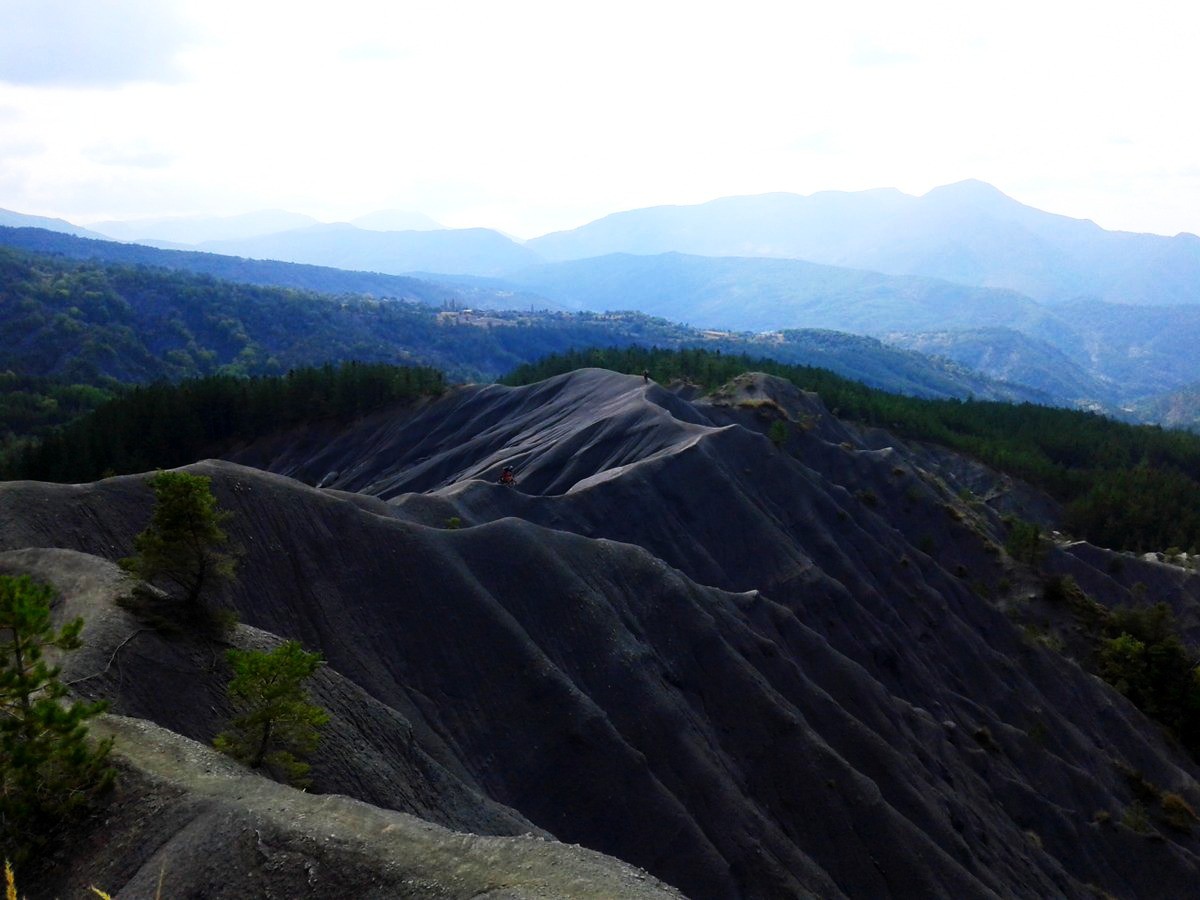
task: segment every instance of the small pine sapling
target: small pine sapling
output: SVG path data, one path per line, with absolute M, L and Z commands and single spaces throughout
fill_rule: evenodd
M 87 740 L 86 721 L 104 710 L 105 703 L 62 702 L 68 688 L 58 679 L 61 668 L 47 663 L 43 652 L 50 647 L 64 652 L 79 648 L 82 618 L 55 629 L 51 621 L 52 589 L 25 576 L 0 576 L 0 842 L 12 858 L 20 862 L 110 785 L 114 773 L 105 763 L 112 741 L 93 744 Z
M 206 591 L 221 582 L 232 578 L 236 565 L 235 556 L 222 549 L 228 542 L 228 535 L 221 527 L 231 514 L 218 508 L 208 477 L 175 471 L 160 471 L 149 480 L 155 495 L 155 506 L 149 526 L 134 538 L 135 555 L 121 560 L 121 566 L 146 582 L 161 579 L 183 590 L 184 601 L 190 611 L 199 611 Z
M 329 721 L 328 712 L 311 702 L 302 685 L 323 662 L 320 653 L 307 653 L 297 641 L 287 641 L 270 652 L 230 649 L 226 657 L 235 674 L 228 686 L 229 697 L 244 711 L 231 721 L 229 729 L 216 736 L 214 747 L 256 769 L 264 767 L 276 777 L 298 786 L 306 785 L 309 765 L 300 758 L 315 749 L 319 740 L 319 729 Z

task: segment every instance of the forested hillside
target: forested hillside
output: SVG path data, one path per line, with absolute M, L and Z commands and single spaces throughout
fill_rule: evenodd
M 543 324 L 565 324 L 550 312 L 630 310 L 701 328 L 727 328 L 739 333 L 733 342 L 678 325 L 644 336 L 660 345 L 699 344 L 826 366 L 881 387 L 910 393 L 1040 400 L 1172 424 L 1180 419 L 1158 418 L 1156 397 L 1187 388 L 1200 378 L 1200 358 L 1192 350 L 1200 334 L 1200 306 L 1129 306 L 1082 297 L 1047 308 L 1013 291 L 963 285 L 928 277 L 890 275 L 788 259 L 710 258 L 670 253 L 653 256 L 621 254 L 524 268 L 493 278 L 433 274 L 405 277 L 83 239 L 34 228 L 0 228 L 0 245 L 106 264 L 150 266 L 213 276 L 239 283 L 406 300 L 441 308 L 520 309 Z M 861 345 L 840 358 L 816 359 L 794 334 L 777 347 L 755 337 L 758 331 L 794 330 L 834 329 L 883 338 L 891 347 Z M 518 360 L 500 355 L 490 370 L 487 361 L 464 360 L 462 370 L 471 377 L 496 376 Z M 456 367 L 444 356 L 421 360 L 452 370 Z M 900 356 L 896 348 L 939 357 Z M 534 358 L 510 347 L 522 362 Z M 581 345 L 562 342 L 549 350 Z
M 200 377 L 215 374 L 248 375 L 281 374 L 295 367 L 341 361 L 433 365 L 455 380 L 491 379 L 521 363 L 568 348 L 623 343 L 670 345 L 702 344 L 721 349 L 750 350 L 795 362 L 815 362 L 893 390 L 940 396 L 1028 397 L 1029 393 L 982 378 L 954 364 L 938 362 L 867 339 L 820 332 L 795 332 L 767 337 L 744 334 L 708 334 L 640 314 L 458 311 L 442 315 L 427 303 L 315 292 L 224 281 L 205 275 L 140 266 L 114 265 L 0 248 L 0 373 L 8 371 L 0 401 L 6 435 L 34 434 L 47 425 L 60 424 L 118 390 L 120 384 Z
M 294 288 L 319 292 L 371 294 L 375 296 L 419 300 L 438 305 L 454 295 L 452 291 L 420 279 L 371 272 L 351 271 L 322 266 L 243 258 L 208 252 L 163 249 L 141 244 L 94 239 L 33 227 L 0 227 L 0 245 L 14 249 L 71 259 L 123 265 L 150 266 L 214 277 L 246 284 Z
M 341 359 L 433 363 L 464 377 L 501 370 L 572 341 L 585 343 L 613 332 L 612 326 L 590 327 L 586 319 L 573 319 L 551 328 L 525 322 L 509 329 L 443 327 L 427 305 L 257 286 L 160 269 L 76 262 L 0 249 L 0 280 L 7 303 L 0 321 L 0 365 L 25 375 L 50 376 L 88 383 L 106 375 L 128 383 L 199 376 L 220 370 L 235 374 L 281 373 L 294 366 Z
M 887 275 L 871 271 L 790 259 L 743 257 L 709 257 L 672 252 L 653 255 L 615 254 L 530 267 L 508 274 L 507 282 L 582 309 L 610 309 L 616 297 L 623 305 L 652 314 L 705 327 L 766 330 L 799 327 L 820 327 L 878 336 L 891 331 L 994 326 L 1037 328 L 1054 319 L 1050 312 L 1025 296 L 1010 290 L 973 287 L 929 277 Z
M 504 279 L 459 279 L 479 289 L 524 291 L 558 300 L 569 308 L 601 310 L 618 306 L 708 328 L 754 329 L 821 328 L 874 336 L 906 349 L 943 356 L 988 376 L 1048 392 L 1059 405 L 1115 410 L 1149 397 L 1182 388 L 1200 379 L 1200 357 L 1193 350 L 1200 338 L 1200 304 L 1168 306 L 1128 305 L 1081 297 L 1047 306 L 1013 290 L 964 284 L 941 278 L 891 274 L 793 259 L 695 256 L 673 252 L 651 255 L 621 253 L 542 265 L 511 273 Z
M 295 367 L 342 360 L 435 365 L 457 379 L 487 378 L 553 350 L 623 339 L 679 339 L 685 332 L 647 317 L 525 316 L 513 313 L 499 317 L 439 319 L 437 311 L 424 304 L 249 285 L 163 269 L 82 262 L 0 249 L 0 290 L 5 301 L 0 312 L 0 369 L 24 380 L 11 383 L 28 391 L 49 385 L 40 379 L 113 388 L 114 382 L 135 383 L 198 377 L 214 374 L 245 375 L 281 374 Z
M 1170 426 L 1200 432 L 1200 384 L 1194 384 L 1186 388 L 1150 399 L 1139 405 L 1136 411 L 1143 419 L 1162 422 Z
M 176 385 L 164 382 L 129 388 L 88 415 L 44 436 L 41 440 L 0 457 L 0 480 L 14 478 L 80 483 L 109 474 L 121 474 L 184 465 L 198 458 L 220 455 L 235 444 L 299 424 L 349 420 L 386 404 L 439 394 L 446 386 L 441 372 L 425 367 L 399 367 L 382 364 L 349 364 L 292 370 L 285 376 L 250 378 L 226 374 L 188 380 Z

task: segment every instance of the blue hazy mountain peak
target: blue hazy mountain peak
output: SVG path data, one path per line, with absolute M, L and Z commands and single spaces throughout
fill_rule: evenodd
M 352 219 L 350 223 L 361 229 L 375 231 L 417 231 L 444 230 L 446 227 L 423 213 L 404 210 L 389 209 L 375 211 Z
M 102 234 L 73 224 L 63 219 L 26 214 L 10 210 L 0 208 L 0 226 L 16 228 L 36 228 L 88 238 L 105 238 Z
M 310 216 L 279 209 L 269 209 L 231 215 L 192 215 L 104 221 L 94 224 L 95 230 L 111 238 L 135 242 L 167 242 L 179 245 L 195 245 L 212 240 L 229 240 L 255 237 L 269 233 L 300 228 L 315 224 L 317 220 Z
M 1106 231 L 1091 221 L 1045 212 L 1024 204 L 982 180 L 970 179 L 932 189 L 918 198 L 893 189 L 852 192 L 825 191 L 809 195 L 779 193 L 726 197 L 690 206 L 662 206 L 616 213 L 575 229 L 538 237 L 526 244 L 550 261 L 563 261 L 620 253 L 651 255 L 676 251 L 700 256 L 779 257 L 891 274 L 934 277 L 969 286 L 1011 289 L 1045 302 L 1060 303 L 1083 295 L 1121 304 L 1200 304 L 1200 240 Z

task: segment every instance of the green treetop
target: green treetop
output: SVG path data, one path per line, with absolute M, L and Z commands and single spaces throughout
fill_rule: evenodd
M 27 577 L 0 576 L 0 846 L 2 855 L 21 861 L 112 781 L 112 771 L 104 764 L 112 742 L 88 743 L 85 722 L 105 708 L 105 703 L 61 702 L 68 689 L 58 679 L 60 667 L 47 664 L 43 654 L 48 647 L 67 652 L 80 646 L 81 618 L 54 630 L 50 614 L 52 589 Z
M 313 751 L 319 739 L 319 729 L 329 721 L 329 714 L 325 710 L 311 702 L 302 685 L 320 666 L 322 659 L 320 653 L 307 653 L 297 641 L 287 641 L 269 652 L 229 650 L 226 657 L 235 673 L 228 686 L 230 697 L 244 711 L 232 720 L 230 729 L 218 735 L 214 741 L 215 747 L 254 768 L 265 767 L 275 775 L 297 785 L 304 785 L 309 766 L 297 756 Z
M 122 567 L 148 582 L 160 578 L 183 590 L 185 603 L 192 609 L 199 607 L 205 591 L 221 581 L 231 579 L 237 560 L 221 548 L 228 543 L 228 536 L 221 527 L 231 514 L 218 509 L 208 477 L 175 471 L 160 471 L 151 478 L 150 483 L 154 491 L 156 502 L 150 525 L 134 539 L 135 555 L 121 561 Z

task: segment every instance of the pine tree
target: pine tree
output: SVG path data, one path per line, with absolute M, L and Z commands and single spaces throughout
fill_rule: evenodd
M 0 842 L 7 857 L 20 860 L 110 784 L 114 773 L 104 765 L 112 742 L 88 743 L 86 721 L 105 709 L 105 703 L 61 702 L 68 689 L 58 679 L 61 667 L 49 665 L 42 656 L 46 647 L 66 651 L 80 647 L 81 618 L 54 630 L 49 613 L 53 590 L 27 577 L 0 576 Z
M 278 777 L 298 786 L 305 785 L 309 766 L 297 756 L 314 750 L 319 740 L 319 729 L 329 721 L 326 710 L 310 702 L 301 684 L 314 673 L 323 660 L 319 653 L 307 653 L 297 641 L 287 641 L 270 652 L 229 650 L 226 657 L 235 674 L 228 686 L 230 697 L 245 711 L 232 720 L 230 729 L 218 735 L 213 742 L 217 749 L 257 769 L 264 766 Z
M 124 568 L 146 581 L 162 578 L 183 590 L 185 603 L 191 610 L 199 610 L 204 592 L 218 582 L 231 579 L 237 562 L 231 554 L 219 549 L 228 543 L 228 536 L 221 527 L 231 514 L 218 509 L 208 477 L 173 471 L 159 471 L 149 480 L 155 494 L 156 503 L 150 525 L 134 539 L 135 555 L 120 561 Z

